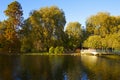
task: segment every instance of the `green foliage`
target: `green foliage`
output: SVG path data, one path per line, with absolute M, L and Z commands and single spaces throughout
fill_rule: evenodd
M 120 29 L 119 27 L 120 23 L 120 17 L 118 16 L 111 16 L 110 13 L 100 12 L 98 13 L 95 15 L 94 15 L 87 19 L 86 24 L 86 30 L 89 35 L 94 35 L 92 34 L 96 35 L 100 35 L 101 37 L 105 37 L 106 35 L 115 33 L 119 31 Z
M 113 33 L 115 34 L 111 34 L 105 37 L 106 40 L 107 48 L 118 49 L 120 49 L 120 44 L 119 46 L 120 42 L 120 34 L 118 33 Z
M 49 48 L 49 53 L 52 54 L 63 54 L 64 52 L 64 47 L 60 46 L 62 47 L 57 46 L 56 48 L 52 47 Z
M 60 52 L 59 51 L 59 47 L 56 47 L 54 51 L 55 54 L 59 54 Z
M 33 49 L 33 39 L 31 35 L 31 28 L 32 28 L 30 23 L 29 20 L 30 19 L 28 19 L 24 21 L 24 25 L 23 25 L 21 30 L 19 32 L 21 44 L 21 52 L 31 52 L 34 51 L 32 52 L 36 51 Z
M 120 37 L 119 33 L 120 29 L 120 17 L 118 16 L 112 16 L 108 13 L 101 12 L 97 14 L 92 16 L 91 17 L 87 19 L 86 24 L 86 30 L 87 34 L 89 34 L 90 35 L 87 40 L 84 41 L 83 45 L 84 47 L 95 48 L 101 48 L 106 50 L 107 49 L 118 49 L 116 50 L 120 49 L 120 44 L 119 46 L 120 42 Z
M 83 46 L 88 48 L 92 48 L 96 49 L 97 48 L 101 48 L 102 44 L 101 46 L 101 37 L 96 35 L 92 36 L 90 36 L 85 42 L 84 40 Z
M 25 30 L 27 32 L 26 30 L 30 31 L 29 30 L 30 27 L 30 30 L 31 28 L 29 35 L 30 33 L 31 38 L 34 38 L 32 39 L 31 39 L 33 44 L 33 48 L 37 51 L 48 51 L 49 47 L 54 46 L 63 46 L 65 39 L 64 28 L 65 22 L 66 24 L 64 12 L 57 7 L 56 6 L 52 6 L 50 7 L 46 7 L 39 9 L 41 10 L 36 10 L 32 12 L 30 17 L 28 18 L 26 23 L 24 24 L 25 26 L 23 27 L 27 26 L 27 27 L 22 29 Z M 25 29 L 27 28 L 28 28 L 29 29 Z
M 85 47 L 92 48 L 96 48 L 94 49 L 99 48 L 104 49 L 104 50 L 112 48 L 111 49 L 119 50 L 120 48 L 120 44 L 119 46 L 120 42 L 120 34 L 118 33 L 113 33 L 115 34 L 110 34 L 105 37 L 106 38 L 101 38 L 101 37 L 96 35 L 92 36 L 88 36 L 90 37 L 88 39 L 84 41 L 83 46 Z
M 81 24 L 77 22 L 71 22 L 67 25 L 66 30 L 67 31 L 65 31 L 68 36 L 68 44 L 69 48 L 72 47 L 70 48 L 75 48 L 79 47 L 81 42 L 82 42 L 82 36 L 83 34 L 82 33 Z
M 30 40 L 30 37 L 22 37 L 21 42 L 21 52 L 31 52 L 32 50 L 32 40 Z
M 64 47 L 59 47 L 59 52 L 60 54 L 64 53 Z
M 23 24 L 23 16 L 22 18 L 23 13 L 22 8 L 20 3 L 16 1 L 15 1 L 10 4 L 9 4 L 7 8 L 4 12 L 7 17 L 8 15 L 8 19 L 2 22 L 0 22 L 0 52 L 8 52 L 12 53 L 17 52 L 27 52 L 35 52 L 48 51 L 49 49 L 49 53 L 60 54 L 64 53 L 64 48 L 73 50 L 79 47 L 81 47 L 81 43 L 84 42 L 83 45 L 84 47 L 93 48 L 100 48 L 105 49 L 110 48 L 118 50 L 120 49 L 120 16 L 112 16 L 108 13 L 102 12 L 100 12 L 95 15 L 94 15 L 87 19 L 86 24 L 86 30 L 82 30 L 81 25 L 79 22 L 70 22 L 67 26 L 65 31 L 64 32 L 64 28 L 66 21 L 64 11 L 55 6 L 48 7 L 44 7 L 38 10 L 34 10 L 31 14 L 29 18 L 24 21 L 24 25 L 21 24 Z M 59 46 L 64 46 L 62 47 L 57 47 Z M 53 46 L 55 47 L 50 47 Z
M 68 23 L 68 24 L 66 28 L 66 33 L 70 36 L 68 37 L 75 36 L 76 38 L 80 38 L 82 36 L 82 32 L 81 25 L 79 22 L 72 22 Z
M 49 49 L 49 53 L 52 54 L 54 53 L 54 47 L 50 47 Z

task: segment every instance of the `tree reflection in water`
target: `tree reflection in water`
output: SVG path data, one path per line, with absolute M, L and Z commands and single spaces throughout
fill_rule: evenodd
M 94 56 L 0 56 L 0 80 L 120 80 L 120 71 L 119 67 L 120 65 L 120 61 L 112 60 L 104 58 L 102 58 Z

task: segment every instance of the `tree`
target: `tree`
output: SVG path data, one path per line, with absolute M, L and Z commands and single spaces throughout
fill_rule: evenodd
M 101 37 L 97 35 L 91 36 L 90 35 L 88 39 L 84 41 L 83 46 L 89 48 L 95 48 L 96 49 L 97 48 L 105 50 L 109 49 L 113 50 L 116 49 L 114 50 L 119 50 L 120 48 L 120 44 L 119 46 L 120 42 L 120 37 L 119 39 L 120 35 L 119 32 L 117 33 L 107 35 L 105 38 L 101 38 Z
M 93 35 L 101 35 L 99 36 L 104 37 L 109 34 L 115 33 L 119 31 L 119 27 L 118 27 L 120 24 L 120 17 L 115 16 L 111 16 L 110 13 L 100 12 L 98 13 L 95 15 L 94 15 L 87 19 L 86 24 L 86 30 L 88 34 Z
M 4 36 L 5 36 L 7 44 L 6 47 L 7 51 L 11 53 L 14 52 L 19 52 L 20 50 L 20 43 L 19 39 L 18 32 L 20 28 L 18 27 L 20 27 L 22 23 L 22 19 L 24 19 L 22 17 L 23 13 L 22 8 L 19 2 L 15 1 L 13 2 L 10 4 L 9 4 L 7 8 L 4 12 L 7 17 L 8 15 L 8 18 L 5 22 L 4 24 L 5 26 L 6 27 Z
M 50 7 L 46 7 L 42 8 L 39 10 L 35 10 L 32 12 L 30 18 L 29 16 L 29 20 L 32 26 L 31 30 L 31 34 L 32 38 L 34 38 L 33 44 L 35 49 L 37 50 L 35 51 L 44 51 L 48 50 L 51 46 L 57 47 L 55 46 L 61 46 L 63 45 L 64 37 L 64 27 L 66 22 L 64 12 L 57 7 L 56 6 L 52 6 Z
M 119 33 L 113 33 L 115 34 L 111 34 L 107 36 L 106 37 L 106 41 L 108 46 L 107 47 L 107 48 L 111 48 L 112 50 L 116 49 L 120 49 L 120 44 L 119 46 L 120 42 L 120 37 L 119 39 L 120 35 Z
M 31 35 L 33 34 L 31 34 L 32 30 L 31 32 L 32 26 L 28 18 L 27 20 L 24 20 L 24 22 L 22 26 L 22 28 L 19 32 L 21 44 L 21 52 L 32 52 L 33 48 L 33 42 L 34 40 Z
M 5 50 L 6 40 L 4 34 L 5 26 L 4 25 L 4 21 L 2 22 L 0 22 L 0 53 L 5 53 L 7 51 Z
M 98 49 L 102 47 L 101 38 L 100 36 L 96 35 L 92 36 L 88 36 L 90 37 L 88 39 L 84 41 L 83 46 L 87 48 L 91 48 L 95 49 L 99 48 Z
M 12 3 L 8 5 L 7 10 L 4 11 L 5 15 L 9 17 L 8 18 L 9 24 L 11 21 L 12 25 L 11 28 L 16 29 L 18 28 L 19 30 L 19 28 L 22 23 L 23 17 L 22 18 L 23 13 L 22 8 L 20 3 L 16 1 L 12 2 Z
M 65 31 L 68 36 L 69 40 L 68 42 L 68 46 L 73 49 L 73 48 L 77 48 L 80 47 L 80 44 L 82 40 L 82 33 L 81 24 L 78 22 L 72 22 L 68 23 L 68 24 Z

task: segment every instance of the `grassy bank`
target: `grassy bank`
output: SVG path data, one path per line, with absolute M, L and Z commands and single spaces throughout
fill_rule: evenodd
M 21 55 L 51 55 L 55 56 L 55 55 L 60 56 L 64 55 L 62 56 L 67 55 L 76 56 L 80 56 L 82 54 L 78 53 L 70 53 L 58 54 L 52 54 L 45 52 L 47 53 L 43 52 L 45 53 L 25 53 Z

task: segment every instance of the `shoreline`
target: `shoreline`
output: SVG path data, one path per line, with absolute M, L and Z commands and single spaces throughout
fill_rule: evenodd
M 45 56 L 43 55 L 52 56 L 70 56 L 68 55 L 73 56 L 81 56 L 81 54 L 79 53 L 69 53 L 59 54 L 55 54 L 43 53 L 27 53 L 25 54 L 21 54 L 24 55 L 39 55 L 43 56 L 41 55 Z
M 87 56 L 94 56 L 103 58 L 116 60 L 120 60 L 120 55 L 116 54 L 113 54 L 109 55 L 111 54 L 107 55 L 102 54 L 104 55 L 81 55 L 81 53 L 68 53 L 60 54 L 56 54 L 42 53 L 22 53 L 20 54 L 0 54 L 0 56 L 80 56 L 78 57 Z
M 58 56 L 65 56 L 69 55 L 78 56 L 98 56 L 102 57 L 103 55 L 103 57 L 106 56 L 120 56 L 119 54 L 102 54 L 98 55 L 100 54 L 95 55 L 91 54 L 84 54 L 84 55 L 80 53 L 64 53 L 56 54 L 52 54 L 45 52 L 43 53 L 25 53 L 11 54 L 0 54 L 1 55 L 9 55 L 7 56 L 12 55 L 45 55 Z
M 0 54 L 0 56 L 81 56 L 81 53 L 69 53 L 59 54 L 55 54 L 43 53 L 20 53 L 18 54 Z

